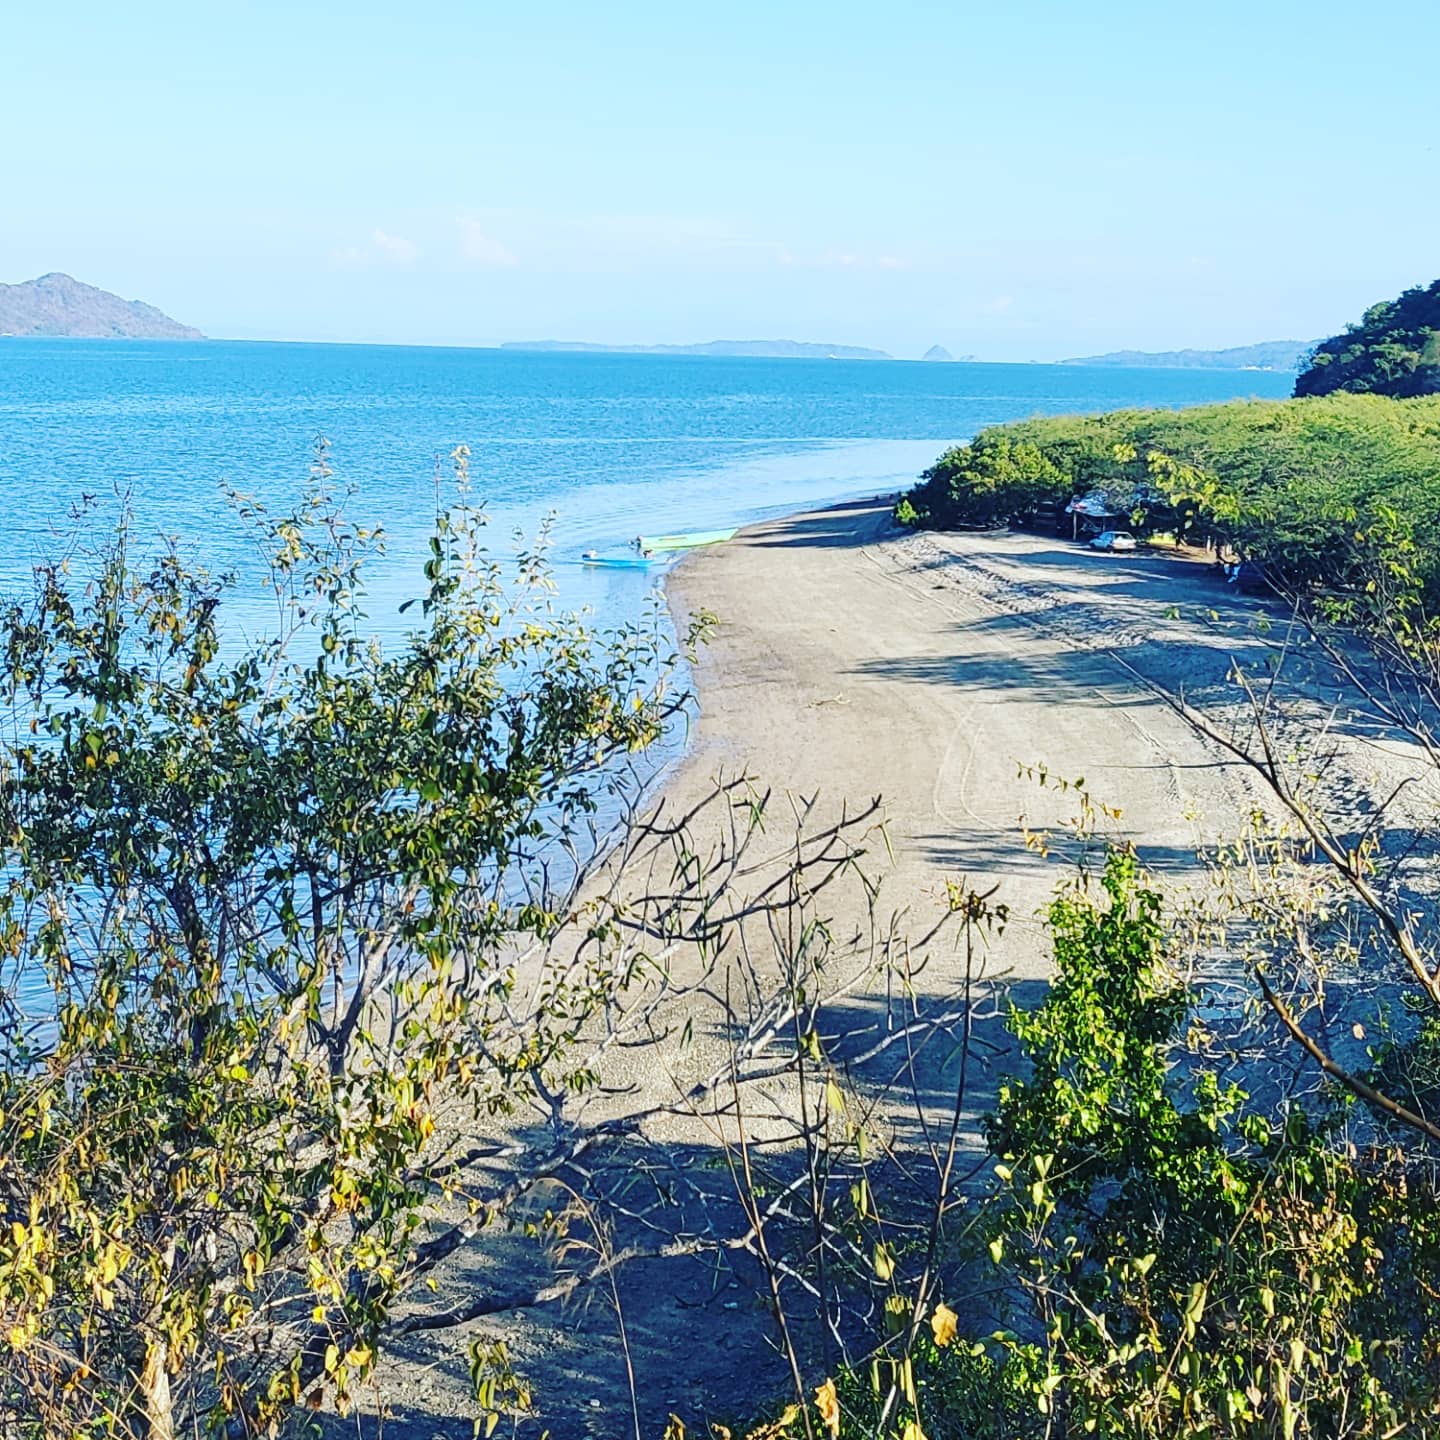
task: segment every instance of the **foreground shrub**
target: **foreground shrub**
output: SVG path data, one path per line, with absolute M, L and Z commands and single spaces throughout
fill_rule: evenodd
M 1431 1282 L 1440 1264 L 1440 1198 L 1430 1157 L 1384 1145 L 1382 1131 L 1357 1145 L 1347 1108 L 1329 1099 L 1261 1104 L 1183 1044 L 1196 999 L 1168 965 L 1161 901 L 1128 849 L 1111 853 L 1098 885 L 1081 877 L 1062 891 L 1049 912 L 1057 978 L 1040 1006 L 1009 1015 L 1025 1069 L 1004 1083 L 987 1135 L 997 1180 L 974 1251 L 964 1244 L 947 1255 L 946 1299 L 915 1306 L 893 1296 L 870 1355 L 823 1382 L 804 1417 L 793 1406 L 760 1433 L 876 1436 L 1018 1440 L 1092 1435 L 1197 1440 L 1201 1437 L 1373 1437 L 1427 1433 L 1440 1403 L 1440 1296 Z
M 563 893 L 519 880 L 594 807 L 598 766 L 655 738 L 668 708 L 665 656 L 644 633 L 601 640 L 550 607 L 543 563 L 527 555 L 508 576 L 481 546 L 483 517 L 463 503 L 437 522 L 413 633 L 383 653 L 363 632 L 362 563 L 379 538 L 344 519 L 322 463 L 298 512 L 275 519 L 247 504 L 277 602 L 278 634 L 252 647 L 222 622 L 229 584 L 190 566 L 172 549 L 142 564 L 124 527 L 80 582 L 66 564 L 40 568 L 33 599 L 3 616 L 0 683 L 10 710 L 0 762 L 4 895 L 0 1020 L 0 1411 L 6 1436 L 168 1436 L 217 1424 L 238 1434 L 271 1433 L 295 1403 L 342 1404 L 371 1367 L 396 1301 L 526 1188 L 523 1168 L 496 1191 L 472 1172 L 453 1125 L 539 1103 L 557 1116 L 551 1144 L 568 1144 L 556 1098 L 594 1084 L 576 1041 L 593 1017 L 610 1012 L 636 976 L 602 946 L 530 964 L 535 999 L 517 988 L 516 945 L 541 946 L 562 923 Z M 28 1014 L 21 995 L 47 997 Z
M 1440 1303 L 1424 1279 L 1440 1262 L 1440 1231 L 1433 1170 L 1416 1158 L 1350 1145 L 1339 1136 L 1340 1112 L 1285 1105 L 1268 1112 L 1208 1067 L 1180 1064 L 1171 1050 L 1190 1014 L 1191 997 L 1166 968 L 1158 899 L 1127 852 L 1110 857 L 1100 903 L 1081 888 L 1059 898 L 1051 912 L 1058 980 L 1042 1006 L 1011 1018 L 1031 1071 L 1005 1088 L 990 1136 L 1007 1190 L 991 1251 L 1016 1308 L 1002 1351 L 1066 1434 L 1382 1436 L 1425 1421 L 1440 1395 Z

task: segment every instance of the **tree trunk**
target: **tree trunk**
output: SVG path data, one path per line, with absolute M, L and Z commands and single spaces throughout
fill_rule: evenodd
M 144 1398 L 148 1440 L 175 1440 L 172 1401 L 166 1365 L 168 1348 L 164 1339 L 156 1339 L 148 1343 L 144 1368 L 139 1380 L 139 1386 Z

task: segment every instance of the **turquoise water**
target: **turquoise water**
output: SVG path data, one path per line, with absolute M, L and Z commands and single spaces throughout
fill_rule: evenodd
M 219 499 L 222 479 L 278 508 L 299 492 L 317 435 L 328 437 L 337 478 L 356 485 L 355 519 L 384 524 L 391 542 L 370 614 L 381 633 L 395 625 L 398 601 L 418 588 L 418 567 L 436 500 L 436 468 L 458 443 L 470 445 L 475 491 L 487 500 L 498 545 L 556 512 L 555 553 L 562 601 L 611 622 L 635 617 L 654 583 L 653 575 L 589 571 L 577 563 L 583 549 L 618 550 L 637 534 L 729 526 L 827 500 L 894 489 L 909 482 L 944 446 L 995 422 L 1037 414 L 1143 405 L 1177 405 L 1288 392 L 1289 377 L 1268 374 L 1034 366 L 532 354 L 460 349 L 221 342 L 97 342 L 0 339 L 0 588 L 12 592 L 39 558 L 54 552 L 70 506 L 90 492 L 113 514 L 117 492 L 130 494 L 142 535 L 176 534 L 209 566 L 253 578 L 244 532 Z
M 87 525 L 100 530 L 129 495 L 140 539 L 178 535 L 196 560 L 239 577 L 222 630 L 255 631 L 271 613 L 244 529 L 220 499 L 222 479 L 280 510 L 302 490 L 316 436 L 327 436 L 338 480 L 355 484 L 354 519 L 385 526 L 390 546 L 373 584 L 369 615 L 381 637 L 400 631 L 399 602 L 417 592 L 444 458 L 458 443 L 470 446 L 475 491 L 487 500 L 498 547 L 556 513 L 554 560 L 561 604 L 591 609 L 602 626 L 639 619 L 654 593 L 655 573 L 591 570 L 578 563 L 583 549 L 620 551 L 635 534 L 725 527 L 829 500 L 898 489 L 950 444 L 991 423 L 1043 413 L 1191 403 L 1288 392 L 1287 376 L 1026 366 L 519 354 L 467 350 L 208 342 L 175 343 L 0 340 L 0 596 L 24 587 L 31 567 L 63 545 L 69 511 L 88 493 L 101 501 Z M 21 1004 L 43 1014 L 47 1003 L 40 977 L 18 976 Z M 679 734 L 652 756 L 657 768 L 677 753 Z

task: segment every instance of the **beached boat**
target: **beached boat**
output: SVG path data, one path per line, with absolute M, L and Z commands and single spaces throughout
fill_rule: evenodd
M 636 543 L 642 553 L 684 550 L 728 541 L 737 533 L 735 527 L 730 529 L 655 536 L 639 536 Z
M 660 562 L 655 558 L 646 555 L 608 556 L 592 551 L 582 553 L 581 562 L 585 565 L 604 568 L 643 570 L 651 568 Z

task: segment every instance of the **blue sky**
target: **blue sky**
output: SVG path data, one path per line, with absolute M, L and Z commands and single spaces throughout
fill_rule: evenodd
M 1204 347 L 1327 334 L 1372 302 L 1440 274 L 1440 142 L 1433 111 L 1440 5 L 1426 0 L 1359 6 L 1334 0 L 1219 0 L 1191 6 L 1092 0 L 1087 4 L 810 0 L 494 4 L 438 0 L 205 4 L 26 3 L 7 14 L 0 105 L 0 281 L 56 269 L 161 307 L 217 336 L 458 343 L 553 337 L 640 343 L 771 336 L 872 345 L 910 356 L 935 343 L 990 359 L 1045 359 L 1114 348 Z

